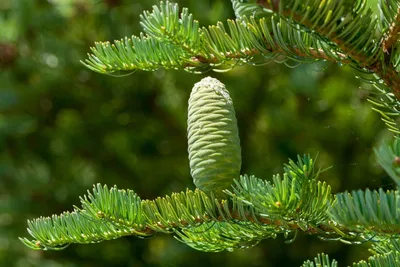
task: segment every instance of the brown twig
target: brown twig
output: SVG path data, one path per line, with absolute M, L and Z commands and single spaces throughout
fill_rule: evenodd
M 400 27 L 400 8 L 399 8 L 395 17 L 390 27 L 384 37 L 381 43 L 382 50 L 386 53 L 385 57 L 391 54 L 391 50 L 394 44 L 399 41 Z
M 335 55 L 340 59 L 335 61 L 335 59 L 327 55 L 323 49 L 319 49 L 309 48 L 307 52 L 305 52 L 293 46 L 290 51 L 300 57 L 306 58 L 310 58 L 324 60 L 336 62 L 340 61 L 343 64 L 348 64 L 353 61 L 345 54 L 336 52 Z M 184 68 L 189 68 L 198 66 L 198 63 L 209 64 L 215 64 L 220 63 L 219 59 L 213 55 L 208 55 L 211 57 L 207 58 L 200 55 L 198 56 L 193 56 L 190 62 L 185 63 Z M 287 55 L 287 52 L 280 48 L 278 44 L 275 45 L 276 48 L 270 47 L 270 46 L 265 48 L 272 53 L 277 54 Z M 225 53 L 224 57 L 229 60 L 235 60 L 243 58 L 243 55 L 239 53 L 230 53 Z M 255 49 L 251 49 L 246 52 L 246 55 L 250 57 L 259 55 L 261 53 Z

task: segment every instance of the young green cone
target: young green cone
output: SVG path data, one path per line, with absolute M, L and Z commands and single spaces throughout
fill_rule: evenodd
M 206 77 L 194 85 L 189 99 L 188 114 L 188 148 L 191 173 L 195 185 L 203 191 L 208 192 L 212 191 L 218 196 L 222 196 L 222 190 L 228 188 L 232 183 L 234 179 L 239 178 L 241 163 L 241 152 L 240 143 L 236 118 L 232 100 L 224 84 L 214 78 Z

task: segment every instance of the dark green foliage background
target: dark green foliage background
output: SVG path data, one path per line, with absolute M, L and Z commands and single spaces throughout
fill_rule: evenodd
M 289 68 L 284 65 L 272 64 L 260 67 L 243 66 L 226 73 L 211 72 L 204 75 L 195 75 L 180 71 L 138 72 L 122 78 L 93 73 L 80 64 L 95 41 L 117 39 L 139 33 L 139 14 L 159 1 L 102 0 L 2 0 L 0 4 L 0 266 L 254 266 L 297 266 L 321 252 L 327 252 L 345 265 L 369 255 L 365 246 L 350 246 L 335 242 L 326 242 L 300 234 L 294 243 L 285 245 L 283 236 L 273 240 L 266 240 L 254 248 L 240 251 L 209 254 L 193 250 L 168 235 L 158 235 L 147 241 L 132 237 L 90 245 L 72 245 L 61 252 L 29 250 L 18 240 L 17 236 L 27 236 L 25 220 L 73 209 L 72 205 L 78 205 L 80 196 L 95 183 L 100 183 L 133 189 L 143 198 L 151 198 L 194 187 L 189 173 L 186 138 L 186 117 L 187 101 L 193 84 L 209 74 L 225 83 L 234 100 L 240 131 L 243 158 L 242 173 L 253 174 L 261 178 L 270 179 L 273 173 L 281 172 L 283 163 L 301 153 L 319 154 L 318 167 L 334 166 L 320 177 L 331 184 L 334 192 L 363 188 L 393 188 L 391 181 L 376 164 L 372 150 L 388 133 L 378 115 L 372 111 L 367 101 L 367 85 L 354 78 L 354 70 L 329 63 L 302 65 L 296 68 Z M 229 1 L 187 1 L 179 1 L 180 6 L 187 6 L 203 26 L 234 17 Z

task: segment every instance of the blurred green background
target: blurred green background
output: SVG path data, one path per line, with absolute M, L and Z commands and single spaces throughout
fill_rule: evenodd
M 195 75 L 180 71 L 139 72 L 120 78 L 94 73 L 85 68 L 79 61 L 85 58 L 94 42 L 117 39 L 140 32 L 139 15 L 159 1 L 100 0 L 0 0 L 0 266 L 265 266 L 300 266 L 303 261 L 324 252 L 337 259 L 344 266 L 369 255 L 365 246 L 352 246 L 334 242 L 328 242 L 300 234 L 294 243 L 286 245 L 283 237 L 264 241 L 252 249 L 218 253 L 205 253 L 196 251 L 177 241 L 170 235 L 160 235 L 144 240 L 132 237 L 90 245 L 72 245 L 62 251 L 31 251 L 16 238 L 28 235 L 26 220 L 61 213 L 79 204 L 79 197 L 98 183 L 133 189 L 143 198 L 152 198 L 193 187 L 188 166 L 186 136 L 186 118 L 187 101 L 193 84 L 208 75 L 218 78 L 227 86 L 234 101 L 240 130 L 243 160 L 242 173 L 253 174 L 261 178 L 270 179 L 274 173 L 281 172 L 283 163 L 299 154 L 308 153 L 314 156 L 319 152 L 317 165 L 322 168 L 334 166 L 320 177 L 330 184 L 335 192 L 364 188 L 393 188 L 393 183 L 376 163 L 372 148 L 390 135 L 377 114 L 372 111 L 367 99 L 369 86 L 354 78 L 354 70 L 329 63 L 308 64 L 293 68 L 273 63 L 262 67 L 243 66 L 226 73 L 211 72 L 204 75 Z M 229 1 L 217 0 L 209 1 L 181 0 L 179 5 L 188 7 L 203 26 L 234 17 Z

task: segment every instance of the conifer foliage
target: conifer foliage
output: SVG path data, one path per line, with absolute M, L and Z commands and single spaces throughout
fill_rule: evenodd
M 373 241 L 372 256 L 353 266 L 400 266 L 400 196 L 398 191 L 370 190 L 332 194 L 330 186 L 318 179 L 322 172 L 315 167 L 315 160 L 308 155 L 300 156 L 284 165 L 283 174 L 272 175 L 272 180 L 264 180 L 251 175 L 239 175 L 241 163 L 240 144 L 235 113 L 228 89 L 218 80 L 209 77 L 202 80 L 194 86 L 189 102 L 188 119 L 188 150 L 192 177 L 197 189 L 172 194 L 152 200 L 143 200 L 133 191 L 98 184 L 80 199 L 81 205 L 72 211 L 49 217 L 42 217 L 28 221 L 28 231 L 33 239 L 21 238 L 22 242 L 32 249 L 62 249 L 72 243 L 88 244 L 127 236 L 150 237 L 158 232 L 174 234 L 178 240 L 198 250 L 212 252 L 247 248 L 255 245 L 261 240 L 282 234 L 289 238 L 300 231 L 321 238 L 355 244 Z M 400 88 L 399 63 L 400 2 L 393 0 L 380 0 L 380 17 L 375 17 L 364 1 L 328 0 L 324 1 L 278 0 L 231 0 L 237 18 L 203 28 L 188 10 L 170 2 L 162 2 L 151 11 L 145 11 L 141 17 L 142 34 L 113 42 L 96 43 L 83 64 L 91 70 L 101 73 L 110 73 L 141 70 L 152 71 L 159 69 L 181 69 L 194 73 L 203 73 L 210 70 L 225 71 L 243 64 L 256 64 L 274 61 L 278 63 L 328 61 L 352 66 L 365 80 L 374 85 L 372 108 L 380 113 L 388 128 L 396 135 L 400 132 L 396 119 L 399 114 Z M 400 185 L 400 144 L 397 138 L 393 145 L 383 145 L 375 150 L 378 162 L 395 182 Z M 322 253 L 312 261 L 305 261 L 303 266 L 337 266 L 337 262 Z

